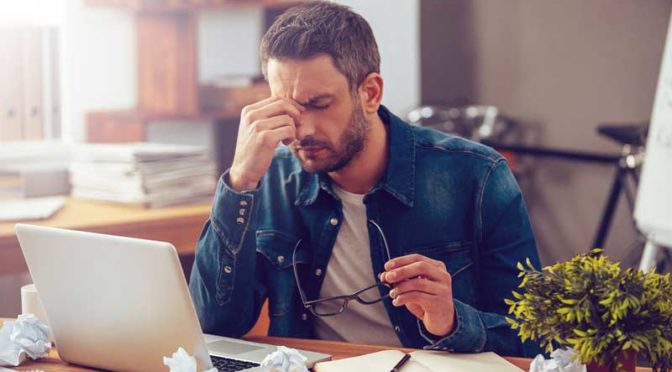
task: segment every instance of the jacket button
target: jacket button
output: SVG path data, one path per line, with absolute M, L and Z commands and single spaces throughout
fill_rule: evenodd
M 395 326 L 394 329 L 396 333 L 400 333 L 401 330 L 399 326 Z
M 305 321 L 306 319 L 307 321 L 308 317 L 307 313 L 303 313 L 301 316 L 301 319 Z
M 236 220 L 237 223 L 239 224 L 243 224 L 245 223 L 245 219 L 241 217 L 238 217 Z
M 241 200 L 240 203 L 241 206 L 247 206 L 248 204 L 248 202 L 244 200 Z
M 232 272 L 232 268 L 229 266 L 225 266 L 224 268 L 224 272 L 228 274 L 230 274 Z
M 246 211 L 244 208 L 240 208 L 242 209 L 239 209 L 239 214 L 240 216 L 244 216 Z
M 338 219 L 336 218 L 331 218 L 330 220 L 330 224 L 333 226 L 337 225 L 338 223 Z
M 319 268 L 315 270 L 315 275 L 317 276 L 321 276 L 322 274 L 322 270 Z
M 279 256 L 278 255 L 277 260 L 279 263 L 283 263 L 285 261 L 285 257 L 283 256 Z

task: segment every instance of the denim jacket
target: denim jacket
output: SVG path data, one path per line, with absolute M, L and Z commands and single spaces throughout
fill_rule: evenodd
M 444 262 L 451 275 L 457 323 L 452 333 L 444 337 L 434 336 L 425 329 L 423 324 L 404 307 L 393 307 L 389 298 L 384 301 L 387 314 L 401 343 L 407 347 L 468 352 L 494 351 L 503 355 L 532 355 L 540 350 L 530 344 L 523 344 L 504 319 L 508 309 L 504 301 L 518 285 L 516 264 L 528 258 L 538 267 L 539 261 L 534 238 L 521 192 L 504 158 L 488 147 L 430 129 L 410 126 L 381 106 L 379 114 L 388 127 L 389 153 L 387 166 L 383 176 L 365 196 L 373 273 L 381 273 L 388 258 L 382 239 L 386 239 L 392 257 L 416 253 Z M 250 330 L 257 320 L 264 300 L 269 299 L 270 336 L 313 338 L 313 315 L 303 307 L 296 285 L 292 265 L 292 253 L 297 242 L 302 240 L 295 256 L 301 282 L 308 299 L 317 299 L 334 243 L 343 217 L 341 203 L 332 190 L 328 175 L 306 173 L 287 147 L 281 146 L 257 189 L 238 193 L 227 186 L 227 172 L 220 179 L 211 213 L 198 242 L 190 283 L 191 294 L 203 329 L 206 333 L 240 337 Z

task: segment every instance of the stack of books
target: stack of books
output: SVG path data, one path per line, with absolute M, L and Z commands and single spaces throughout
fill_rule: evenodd
M 70 180 L 72 187 L 72 196 L 81 198 L 141 205 L 148 207 L 159 207 L 207 201 L 211 201 L 216 187 L 217 177 L 217 167 L 208 150 L 203 147 L 149 143 L 125 143 L 123 144 L 86 144 L 75 147 L 72 154 L 73 160 L 70 166 Z

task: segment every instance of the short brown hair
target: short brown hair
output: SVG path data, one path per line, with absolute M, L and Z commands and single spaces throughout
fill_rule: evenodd
M 375 72 L 380 73 L 380 57 L 377 45 L 372 31 L 366 20 L 361 16 L 345 6 L 322 1 L 311 1 L 289 9 L 276 19 L 262 38 L 260 52 L 262 64 L 262 70 L 265 76 L 268 59 L 273 58 L 307 59 L 323 53 L 332 57 L 335 67 L 346 76 L 351 90 L 355 90 L 368 74 Z

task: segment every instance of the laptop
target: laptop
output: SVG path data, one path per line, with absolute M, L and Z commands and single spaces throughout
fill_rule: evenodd
M 44 307 L 60 357 L 66 362 L 108 370 L 141 371 L 166 371 L 168 367 L 163 364 L 163 356 L 171 356 L 180 346 L 196 358 L 199 372 L 212 367 L 213 363 L 220 370 L 241 370 L 259 365 L 265 356 L 276 350 L 275 346 L 202 333 L 175 248 L 169 243 L 21 224 L 16 224 L 16 232 L 31 275 Z M 300 350 L 307 359 L 306 365 L 310 368 L 317 362 L 331 359 L 330 355 Z

